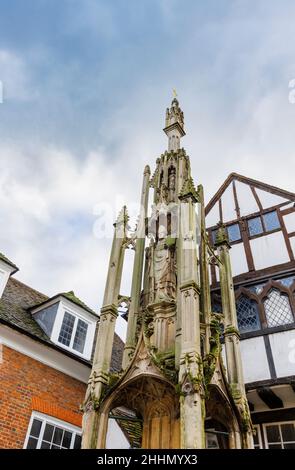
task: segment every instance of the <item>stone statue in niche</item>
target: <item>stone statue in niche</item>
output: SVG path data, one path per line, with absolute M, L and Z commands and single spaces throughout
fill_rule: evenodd
M 174 167 L 170 167 L 168 171 L 168 180 L 169 196 L 169 200 L 170 202 L 174 201 L 175 196 L 176 182 L 176 172 Z
M 166 204 L 168 204 L 168 190 L 167 186 L 163 183 L 162 184 L 158 190 L 157 192 L 158 196 L 158 202 Z
M 172 167 L 169 169 L 168 176 L 168 180 L 169 190 L 171 191 L 175 191 L 176 177 L 176 172 L 174 167 Z

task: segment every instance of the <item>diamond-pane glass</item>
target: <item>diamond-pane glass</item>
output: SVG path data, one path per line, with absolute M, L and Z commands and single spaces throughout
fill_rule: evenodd
M 66 312 L 65 312 L 60 332 L 58 340 L 61 343 L 69 347 L 71 339 L 75 320 L 74 316 Z
M 228 234 L 229 242 L 232 242 L 237 241 L 241 239 L 239 224 L 236 223 L 228 226 L 227 229 Z
M 274 230 L 280 228 L 280 224 L 276 210 L 271 212 L 269 212 L 263 215 L 264 222 L 266 231 L 269 231 Z
M 254 217 L 256 218 L 249 219 L 248 222 L 249 235 L 252 236 L 260 234 L 264 231 L 263 230 L 261 219 L 260 217 Z
M 253 300 L 243 295 L 239 297 L 237 304 L 237 317 L 239 329 L 241 333 L 243 333 L 260 329 L 260 323 L 257 303 Z
M 264 305 L 267 322 L 269 327 L 273 327 L 286 324 L 290 324 L 294 321 L 292 312 L 289 300 L 287 296 L 281 293 L 276 289 L 271 289 L 266 300 L 264 301 Z

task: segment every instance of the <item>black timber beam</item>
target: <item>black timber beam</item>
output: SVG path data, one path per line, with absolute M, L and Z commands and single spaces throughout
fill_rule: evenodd
M 270 409 L 284 408 L 284 405 L 281 399 L 269 388 L 261 388 L 263 389 L 258 389 L 257 392 L 259 396 Z

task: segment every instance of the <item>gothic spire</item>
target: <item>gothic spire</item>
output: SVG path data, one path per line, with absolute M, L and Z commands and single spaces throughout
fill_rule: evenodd
M 184 116 L 182 111 L 179 105 L 179 103 L 176 97 L 174 97 L 171 103 L 170 110 L 168 107 L 166 110 L 166 115 L 164 132 L 165 132 L 168 138 L 168 151 L 177 151 L 180 147 L 180 138 L 185 135 L 184 126 Z

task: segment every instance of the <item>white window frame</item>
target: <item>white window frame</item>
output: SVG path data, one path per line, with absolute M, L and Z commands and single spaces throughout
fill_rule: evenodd
M 91 314 L 87 312 L 85 312 L 78 306 L 73 307 L 69 301 L 68 303 L 65 299 L 60 300 L 51 336 L 51 340 L 55 343 L 62 348 L 71 352 L 72 353 L 85 359 L 90 359 L 92 351 L 95 332 L 96 322 Z M 58 341 L 62 324 L 65 312 L 70 314 L 74 316 L 75 318 L 71 340 L 69 346 L 68 346 Z M 85 341 L 84 349 L 83 354 L 73 348 L 74 339 L 79 318 L 88 325 Z
M 258 446 L 260 447 L 255 447 L 255 449 L 260 448 L 258 449 L 263 449 L 263 445 L 262 438 L 261 429 L 259 424 L 255 424 L 257 425 L 253 425 L 254 430 L 255 429 L 257 437 L 258 437 Z
M 284 450 L 284 441 L 283 441 L 281 432 L 280 425 L 289 424 L 293 424 L 295 427 L 295 423 L 294 419 L 289 421 L 275 422 L 263 423 L 262 428 L 263 426 L 263 433 L 264 437 L 265 447 L 267 449 L 269 448 L 269 444 L 267 439 L 267 435 L 266 428 L 269 426 L 275 426 L 275 425 L 279 426 L 279 431 L 281 439 L 281 442 L 276 443 L 282 445 Z M 286 443 L 288 443 L 287 441 Z
M 87 341 L 88 331 L 91 325 L 91 323 L 86 320 L 86 319 L 79 316 L 75 313 L 69 309 L 67 307 L 61 315 L 59 332 L 57 338 L 57 342 L 63 347 L 73 351 L 78 354 L 85 355 L 84 353 L 87 347 Z M 64 317 L 66 313 L 74 317 L 74 322 L 71 336 L 70 343 L 68 346 L 61 342 L 59 339 L 64 318 Z M 87 324 L 87 329 L 84 346 L 83 351 L 82 353 L 78 351 L 73 347 L 79 319 L 83 321 L 83 322 Z
M 66 422 L 56 418 L 39 412 L 33 411 L 31 415 L 30 421 L 28 427 L 26 437 L 24 443 L 23 449 L 26 449 L 28 442 L 33 421 L 35 419 L 42 421 L 42 423 L 39 435 L 37 445 L 35 450 L 40 449 L 43 438 L 45 428 L 46 424 L 50 424 L 71 432 L 73 433 L 71 442 L 70 449 L 73 449 L 75 438 L 77 434 L 80 436 L 82 435 L 82 429 L 78 427 Z

